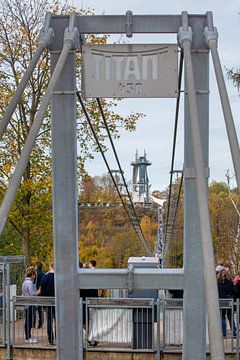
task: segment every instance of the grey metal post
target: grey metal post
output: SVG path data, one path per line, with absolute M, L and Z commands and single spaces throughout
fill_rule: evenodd
M 84 311 L 83 306 L 83 298 L 80 297 L 79 307 L 80 309 L 79 327 L 79 329 L 80 333 L 79 331 L 80 336 L 79 334 L 80 348 L 80 355 L 79 359 L 82 360 L 83 360 L 83 355 L 84 357 L 83 352 L 83 309 Z
M 160 300 L 158 297 L 157 302 L 157 356 L 157 360 L 161 360 L 161 356 L 160 341 Z
M 56 86 L 52 100 L 52 158 L 53 180 L 53 216 L 54 238 L 55 277 L 55 287 L 57 338 L 57 356 L 58 360 L 79 360 L 80 356 L 79 301 L 79 290 L 77 286 L 78 252 L 77 201 L 77 156 L 76 121 L 76 64 L 75 43 L 72 43 L 72 50 L 68 57 L 62 73 Z M 58 60 L 59 54 L 53 51 L 51 54 L 51 66 L 54 67 Z M 70 17 L 69 34 L 74 23 Z
M 239 315 L 239 308 L 240 304 L 239 299 L 240 298 L 236 299 L 236 311 L 237 309 L 236 313 L 237 317 L 236 328 L 236 360 L 239 360 L 240 359 L 239 354 L 239 321 L 238 321 L 240 313 Z
M 185 335 L 184 339 L 183 356 L 184 360 L 195 359 L 206 359 L 205 336 L 205 317 L 203 305 L 204 303 L 203 295 L 205 290 L 208 318 L 210 341 L 211 358 L 214 360 L 224 360 L 224 354 L 218 302 L 218 296 L 214 263 L 214 259 L 209 216 L 206 174 L 206 163 L 208 160 L 208 143 L 208 98 L 205 97 L 208 92 L 208 75 L 205 73 L 208 68 L 208 58 L 193 56 L 193 61 L 191 54 L 192 32 L 190 27 L 188 27 L 187 14 L 183 12 L 183 27 L 180 27 L 179 36 L 179 41 L 184 51 L 185 74 L 187 87 L 186 113 L 185 124 L 185 179 L 185 217 L 187 220 L 185 231 L 185 241 L 184 260 L 186 275 L 185 279 L 184 312 L 184 329 Z M 201 300 L 197 299 L 195 291 L 200 295 Z M 201 276 L 202 272 L 204 279 L 204 288 Z M 202 294 L 199 294 L 198 284 L 200 286 Z M 200 89 L 201 86 L 207 86 L 207 88 Z M 191 138 L 191 144 L 189 144 L 189 138 Z M 201 127 L 199 120 L 201 118 Z M 205 152 L 203 155 L 203 148 Z
M 211 52 L 213 62 L 220 96 L 225 122 L 229 143 L 233 162 L 236 178 L 238 190 L 240 194 L 240 153 L 238 140 L 234 123 L 229 100 L 222 70 L 219 56 L 217 48 L 217 44 L 218 34 L 216 29 L 213 25 L 212 17 L 212 13 L 208 11 L 207 15 L 208 21 L 208 27 L 205 27 L 204 31 L 204 35 L 205 41 Z
M 10 303 L 10 263 L 8 262 L 6 263 L 7 281 L 7 287 L 6 291 L 7 295 L 7 314 L 6 319 L 7 317 L 7 330 L 6 334 L 7 346 L 7 358 L 8 360 L 12 359 L 11 348 L 11 323 L 10 325 L 11 320 Z M 14 319 L 13 320 L 14 322 Z
M 30 77 L 43 51 L 50 45 L 53 40 L 53 30 L 49 26 L 52 14 L 48 13 L 46 17 L 45 23 L 42 30 L 40 34 L 39 43 L 38 47 L 25 72 L 8 106 L 6 110 L 0 123 L 0 139 L 1 139 L 5 131 L 13 113 L 20 99 Z
M 6 341 L 6 280 L 6 264 L 4 260 L 3 261 L 1 265 L 2 265 L 2 271 L 3 277 L 2 281 L 3 297 L 3 305 L 2 303 L 3 309 L 3 341 L 3 345 L 5 345 Z
M 184 272 L 185 276 L 184 297 L 183 305 L 184 309 L 184 320 L 183 329 L 184 333 L 183 356 L 183 360 L 204 360 L 206 356 L 206 318 L 204 288 L 202 268 L 202 254 L 199 223 L 198 219 L 199 215 L 197 207 L 196 190 L 195 174 L 191 174 L 194 164 L 192 149 L 192 143 L 190 133 L 189 99 L 186 78 L 185 80 L 185 104 L 184 147 Z M 199 90 L 204 90 L 205 94 L 197 94 L 198 110 L 201 115 L 201 135 L 204 142 L 204 158 L 205 166 L 208 167 L 208 124 L 209 120 L 208 116 L 209 106 L 209 78 L 208 74 L 209 70 L 209 66 L 208 53 L 203 52 L 201 53 L 192 53 L 193 68 L 196 88 Z M 201 31 L 196 29 L 196 36 L 201 35 Z

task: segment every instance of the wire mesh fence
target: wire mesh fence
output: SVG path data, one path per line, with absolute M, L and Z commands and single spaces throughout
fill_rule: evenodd
M 16 347 L 28 347 L 46 348 L 56 346 L 56 329 L 55 306 L 55 302 L 54 298 L 36 296 L 32 297 L 21 297 L 23 296 L 13 298 L 13 316 L 14 320 L 12 323 L 12 345 Z M 41 323 L 41 326 L 37 325 Z

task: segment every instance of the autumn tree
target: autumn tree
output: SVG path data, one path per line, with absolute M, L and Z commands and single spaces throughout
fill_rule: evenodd
M 107 203 L 113 203 L 120 202 L 119 197 L 110 175 L 104 175 L 102 176 L 94 176 L 96 177 L 84 176 L 81 180 L 80 185 L 80 189 L 79 202 L 88 203 L 102 204 Z
M 165 266 L 170 267 L 181 267 L 183 264 L 183 239 L 184 217 L 184 194 L 183 187 L 181 187 L 181 178 L 177 177 L 173 182 L 172 186 L 170 204 L 167 200 L 164 206 L 164 222 L 165 224 L 163 236 L 164 236 L 164 241 L 166 241 L 166 234 L 167 230 L 166 225 L 168 220 L 170 233 L 169 240 L 169 244 L 164 244 L 168 249 L 165 260 Z M 168 199 L 169 188 L 165 193 Z
M 211 228 L 216 264 L 220 258 L 224 260 L 225 264 L 231 268 L 232 272 L 236 273 L 240 267 L 240 210 L 240 200 L 239 196 L 235 190 L 230 188 L 227 183 L 213 181 L 209 186 L 209 205 L 211 224 Z M 169 246 L 167 261 L 167 266 L 174 267 L 183 265 L 183 221 L 184 217 L 183 210 L 183 194 L 181 194 L 180 202 L 174 229 Z
M 51 209 L 51 158 L 50 135 L 50 108 L 46 115 L 30 159 L 22 180 L 21 185 L 2 238 L 3 243 L 9 248 L 25 255 L 29 263 L 30 256 L 37 256 L 44 257 L 49 249 L 49 244 L 52 240 Z M 0 19 L 0 46 L 1 50 L 0 57 L 0 115 L 2 116 L 8 103 L 36 50 L 40 30 L 43 24 L 46 13 L 50 11 L 56 14 L 68 14 L 77 9 L 67 4 L 61 5 L 61 1 L 35 0 L 21 0 L 12 2 L 11 0 L 1 0 Z M 49 54 L 46 50 L 42 55 L 38 64 L 30 79 L 19 104 L 11 120 L 0 147 L 0 196 L 3 197 L 10 179 L 20 155 L 49 81 Z M 88 157 L 93 157 L 96 146 L 92 135 L 80 108 L 78 108 L 78 135 L 79 146 L 81 150 L 79 154 L 79 174 L 85 174 L 84 162 Z M 118 137 L 120 127 L 130 131 L 134 130 L 140 114 L 131 114 L 124 118 L 114 111 L 117 102 L 104 100 L 102 103 L 113 137 Z M 98 108 L 95 102 L 91 99 L 86 105 L 93 122 L 94 128 L 103 144 L 106 137 Z M 106 42 L 106 37 L 97 37 L 93 35 L 87 38 L 87 42 Z M 77 13 L 84 14 L 89 13 L 89 10 L 80 9 Z M 80 54 L 78 53 L 78 61 L 80 69 Z
M 231 79 L 234 85 L 238 90 L 239 92 L 240 86 L 240 69 L 235 69 L 231 68 L 233 69 L 229 69 L 227 74 L 228 74 L 229 79 Z
M 116 195 L 110 196 L 113 190 L 113 185 L 109 177 L 105 175 L 101 177 L 88 178 L 87 186 L 83 181 L 82 192 L 79 204 L 79 241 L 80 239 L 79 254 L 82 262 L 87 262 L 93 258 L 97 260 L 98 266 L 109 267 L 126 267 L 129 256 L 141 256 L 146 254 L 140 243 L 126 214 L 125 209 L 116 202 Z M 156 222 L 157 214 L 155 210 L 150 209 L 138 206 L 136 210 L 142 229 L 149 246 L 153 249 L 157 235 L 157 224 Z M 108 199 L 107 203 L 102 202 L 98 203 L 99 198 L 100 200 Z M 87 199 L 86 204 L 81 200 Z M 106 198 L 106 193 L 109 196 Z
M 21 244 L 21 251 L 29 261 L 30 242 L 43 241 L 50 231 L 49 214 L 51 199 L 49 195 L 51 191 L 51 174 L 49 150 L 50 141 L 49 132 L 49 121 L 45 121 L 24 174 L 22 184 L 9 219 L 8 227 L 11 225 Z M 32 57 L 37 45 L 37 40 L 47 5 L 46 1 L 35 2 L 21 1 L 13 3 L 7 0 L 3 0 L 0 15 L 0 42 L 2 50 L 0 57 L 1 101 L 0 106 L 0 112 L 2 116 L 5 109 Z M 0 169 L 1 193 L 3 195 L 13 172 L 41 101 L 48 81 L 47 51 L 42 57 L 28 84 L 20 102 L 12 118 L 1 145 Z M 45 206 L 47 211 L 42 211 Z M 17 246 L 14 242 L 13 247 Z

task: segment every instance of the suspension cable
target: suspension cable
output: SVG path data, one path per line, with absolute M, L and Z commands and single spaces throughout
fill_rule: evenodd
M 173 140 L 172 155 L 171 164 L 170 177 L 170 181 L 168 199 L 167 216 L 165 230 L 165 240 L 166 242 L 167 230 L 169 223 L 169 216 L 171 199 L 172 191 L 173 173 L 175 157 L 176 142 L 177 136 L 177 130 L 179 114 L 180 101 L 181 87 L 182 80 L 183 64 L 183 52 L 181 49 L 180 62 L 179 68 L 178 87 L 178 94 L 177 98 L 175 116 L 174 133 Z
M 172 242 L 174 230 L 177 214 L 179 206 L 180 199 L 181 195 L 181 193 L 183 182 L 183 171 L 182 173 L 179 186 L 177 201 L 176 205 L 175 210 L 172 226 L 170 239 L 166 245 L 166 250 L 167 248 L 166 252 L 167 252 L 169 244 Z
M 134 222 L 136 227 L 138 227 L 140 232 L 140 236 L 141 236 L 143 241 L 147 244 L 146 240 L 145 238 L 139 222 L 139 221 L 134 204 L 133 203 L 131 196 L 129 192 L 128 186 L 125 179 L 124 175 L 116 150 L 110 131 L 108 126 L 104 112 L 102 107 L 101 102 L 99 98 L 96 98 L 102 118 L 108 135 L 112 148 L 116 161 L 118 165 L 122 180 L 126 189 L 129 201 L 130 201 L 131 207 L 135 217 Z M 151 254 L 152 254 L 151 250 L 150 249 L 147 245 Z
M 111 178 L 116 189 L 119 197 L 125 210 L 128 217 L 134 229 L 134 230 L 146 252 L 149 254 L 152 254 L 150 249 L 148 245 L 145 240 L 144 235 L 143 237 L 140 235 L 138 227 L 136 223 L 132 221 L 132 218 L 126 205 L 119 190 L 118 186 L 110 168 L 107 160 L 94 128 L 85 106 L 82 99 L 79 91 L 78 90 L 76 91 L 77 97 L 80 103 L 85 116 L 90 127 L 95 140 L 100 151 Z

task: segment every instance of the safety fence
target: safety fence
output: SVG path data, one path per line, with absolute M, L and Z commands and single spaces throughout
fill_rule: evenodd
M 84 327 L 85 328 L 83 337 L 86 349 L 89 351 L 92 349 L 102 351 L 112 350 L 145 351 L 157 351 L 157 359 L 161 358 L 160 354 L 166 351 L 181 352 L 183 341 L 183 299 L 172 299 L 172 298 L 154 301 L 153 299 L 111 299 L 100 298 L 96 299 L 86 299 L 86 309 L 82 308 L 86 313 L 86 317 Z M 239 299 L 235 302 L 231 299 L 220 299 L 220 307 L 223 332 L 224 348 L 226 353 L 236 353 L 236 359 L 239 360 Z M 209 345 L 208 328 L 206 334 L 206 351 L 209 351 Z M 206 319 L 206 329 L 208 326 Z
M 24 297 L 21 296 L 13 298 L 12 315 L 13 322 L 9 325 L 11 326 L 12 340 L 11 345 L 14 347 L 28 347 L 45 348 L 54 347 L 56 344 L 56 330 L 55 307 L 55 299 L 50 297 L 40 297 L 36 296 L 30 297 Z
M 89 351 L 109 351 L 156 352 L 157 359 L 161 359 L 161 354 L 165 352 L 181 352 L 183 341 L 183 299 L 161 299 L 156 300 L 152 299 L 116 298 L 88 298 L 84 301 L 80 300 L 80 307 L 82 330 L 80 335 L 82 349 Z M 27 297 L 17 296 L 10 299 L 11 317 L 6 317 L 6 323 L 1 322 L 10 334 L 5 341 L 4 346 L 45 349 L 56 346 L 56 338 L 55 305 L 54 298 L 40 297 Z M 236 303 L 231 299 L 220 300 L 220 306 L 225 352 L 235 354 L 235 359 L 239 360 L 239 299 Z M 206 336 L 207 351 L 209 347 L 208 334 Z
M 7 347 L 7 358 L 10 358 L 11 350 L 11 325 L 13 321 L 12 317 L 13 297 L 20 294 L 23 277 L 25 266 L 25 256 L 0 256 L 0 347 Z
M 113 299 L 97 298 L 95 299 L 86 299 L 86 328 L 85 337 L 86 349 L 93 348 L 117 350 L 125 349 L 131 351 L 154 351 L 154 299 L 136 299 L 132 298 L 122 299 Z

